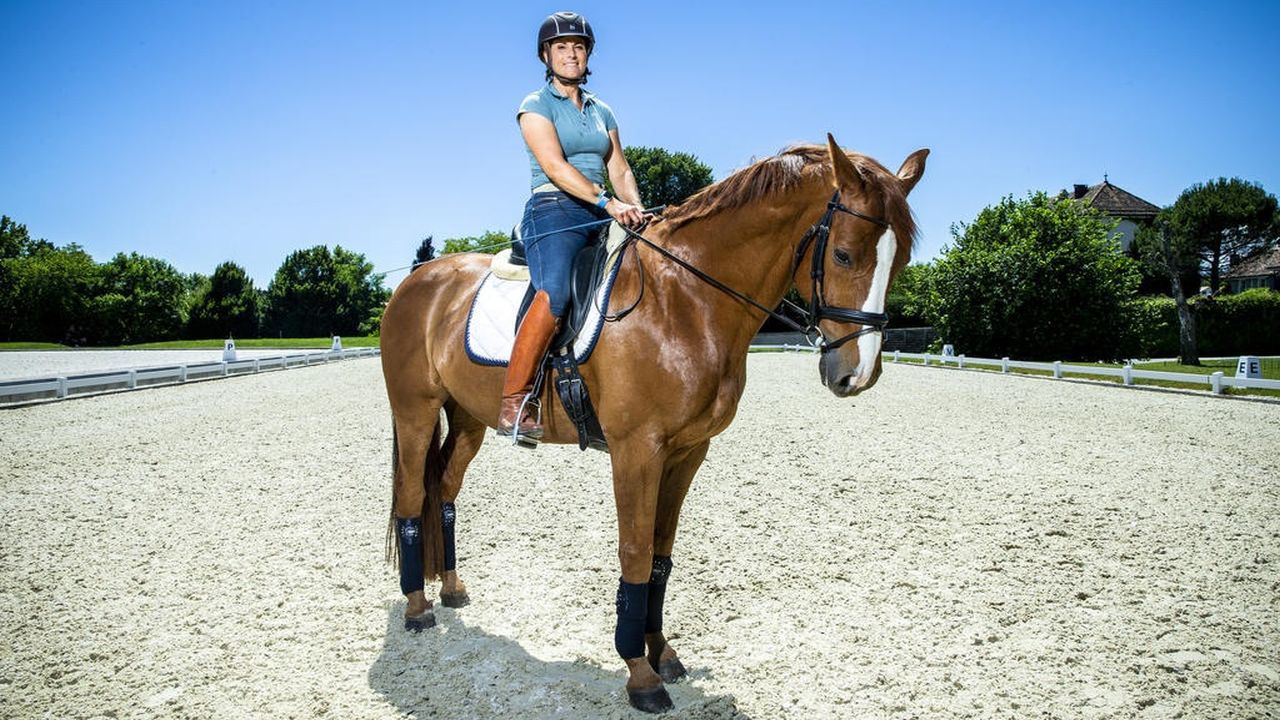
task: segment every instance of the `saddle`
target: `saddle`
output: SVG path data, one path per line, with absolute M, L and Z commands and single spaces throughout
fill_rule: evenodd
M 601 331 L 612 285 L 621 261 L 619 252 L 610 263 L 611 250 L 626 237 L 625 231 L 607 226 L 578 253 L 570 270 L 570 299 L 561 321 L 561 327 L 551 342 L 547 355 L 534 379 L 533 397 L 539 397 L 549 376 L 566 411 L 578 431 L 580 449 L 590 448 L 607 451 L 607 445 L 584 381 L 577 369 L 593 349 Z M 484 279 L 473 303 L 468 321 L 466 349 L 473 362 L 489 365 L 505 365 L 511 342 L 536 292 L 529 281 L 525 249 L 517 227 L 512 233 L 512 248 L 495 255 L 490 274 Z
M 553 355 L 570 346 L 580 334 L 586 322 L 594 297 L 604 278 L 605 264 L 609 254 L 608 243 L 609 226 L 605 226 L 596 237 L 578 252 L 571 269 L 570 280 L 571 290 L 569 303 L 561 322 L 561 328 L 551 342 L 549 354 Z M 506 262 L 516 267 L 527 267 L 524 242 L 519 238 L 519 226 L 512 230 L 512 248 Z M 518 329 L 536 293 L 531 283 L 518 308 L 514 329 Z

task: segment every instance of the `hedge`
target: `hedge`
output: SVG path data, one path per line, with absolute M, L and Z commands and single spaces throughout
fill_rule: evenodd
M 1203 356 L 1280 355 L 1280 292 L 1264 289 L 1253 289 L 1241 293 L 1208 298 L 1196 297 L 1189 300 L 1196 318 L 1197 351 Z M 1133 357 L 1176 357 L 1179 353 L 1178 333 L 1179 329 L 1176 308 L 1172 297 L 1156 297 L 1133 300 L 1128 307 L 1133 336 L 1130 342 Z

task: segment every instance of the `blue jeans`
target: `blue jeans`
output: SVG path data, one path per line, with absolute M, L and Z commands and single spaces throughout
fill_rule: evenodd
M 600 230 L 601 226 L 575 227 L 609 218 L 605 211 L 560 191 L 533 194 L 527 203 L 521 223 L 521 235 L 524 240 L 533 288 L 546 291 L 549 296 L 551 313 L 560 318 L 570 298 L 570 275 L 573 262 L 577 254 Z

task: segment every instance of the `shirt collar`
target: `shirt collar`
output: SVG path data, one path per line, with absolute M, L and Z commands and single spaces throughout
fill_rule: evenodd
M 552 81 L 548 81 L 546 87 L 550 94 L 554 97 L 561 100 L 568 100 L 567 96 L 560 94 Z M 594 101 L 594 94 L 585 88 L 580 88 L 580 93 L 582 97 L 584 107 Z

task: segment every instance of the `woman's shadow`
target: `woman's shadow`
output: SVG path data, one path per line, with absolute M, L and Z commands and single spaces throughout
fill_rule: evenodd
M 389 605 L 383 651 L 368 671 L 369 686 L 405 715 L 426 718 L 640 718 L 649 716 L 629 708 L 624 688 L 626 673 L 623 669 L 607 670 L 583 658 L 572 661 L 545 661 L 531 655 L 515 641 L 466 624 L 457 612 L 436 605 L 438 625 L 415 635 L 403 629 L 403 602 Z M 732 695 L 709 697 L 686 680 L 668 686 L 675 708 L 661 717 L 715 720 L 750 719 L 738 710 Z M 711 677 L 704 671 L 690 671 L 694 678 Z

